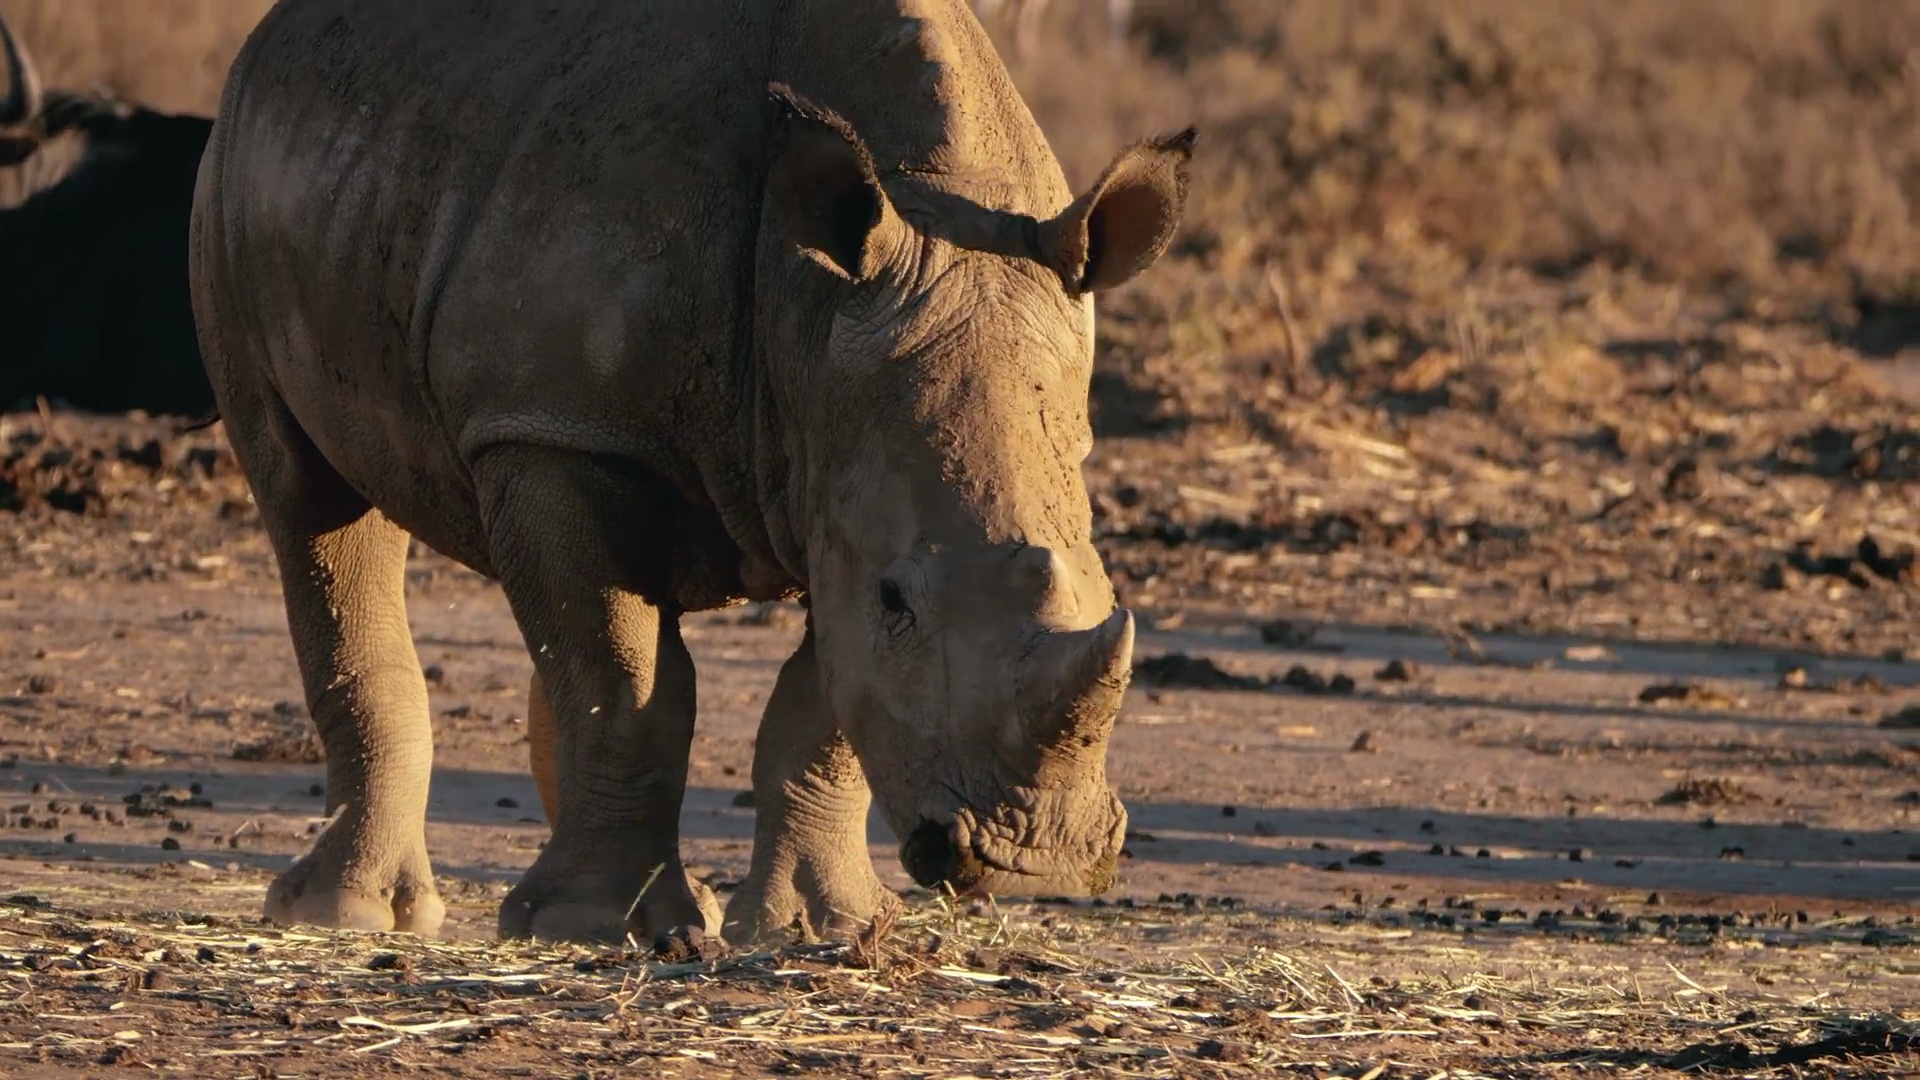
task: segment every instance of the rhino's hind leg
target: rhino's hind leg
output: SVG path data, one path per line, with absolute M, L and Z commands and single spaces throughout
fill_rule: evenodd
M 722 933 L 733 944 L 764 942 L 786 935 L 797 921 L 808 936 L 845 934 L 859 930 L 898 899 L 877 880 L 867 845 L 867 819 L 871 796 L 862 768 L 832 719 L 821 693 L 811 631 L 782 668 L 758 731 L 752 777 L 757 813 L 750 871 L 728 905 Z
M 552 838 L 501 907 L 499 927 L 502 937 L 618 941 L 632 934 L 646 940 L 680 927 L 717 928 L 710 895 L 686 876 L 678 851 L 679 820 L 695 712 L 695 672 L 674 612 L 645 598 L 657 594 L 666 561 L 650 557 L 650 532 L 661 531 L 672 504 L 647 483 L 579 456 L 531 448 L 492 449 L 475 464 L 474 473 L 486 518 L 494 566 L 539 671 L 534 687 L 552 719 Z
M 446 911 L 435 889 L 425 839 L 425 819 L 433 753 L 427 692 L 408 624 L 403 590 L 408 537 L 335 474 L 272 392 L 230 387 L 224 407 L 235 451 L 249 478 L 279 565 L 289 625 L 309 707 L 325 750 L 327 813 L 338 816 L 309 852 L 271 884 L 264 911 L 274 921 L 379 931 L 398 929 L 431 936 L 438 932 Z

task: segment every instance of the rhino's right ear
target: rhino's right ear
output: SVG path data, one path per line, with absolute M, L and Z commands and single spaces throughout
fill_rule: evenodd
M 768 190 L 788 239 L 802 249 L 814 253 L 851 280 L 871 279 L 885 264 L 886 255 L 905 225 L 894 212 L 880 184 L 870 154 L 846 120 L 776 83 L 768 87 L 778 112 Z

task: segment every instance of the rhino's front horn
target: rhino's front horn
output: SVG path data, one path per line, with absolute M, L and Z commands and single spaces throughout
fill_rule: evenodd
M 6 97 L 0 104 L 0 124 L 15 124 L 27 122 L 39 113 L 40 106 L 40 85 L 32 60 L 18 42 L 3 18 L 0 18 L 0 54 L 6 62 L 9 73 Z
M 1130 678 L 1135 628 L 1131 612 L 1121 607 L 1100 625 L 1080 631 L 1051 633 L 1029 659 L 1031 677 L 1022 684 L 1045 694 L 1034 692 L 1028 701 L 1037 699 L 1030 731 L 1040 748 L 1078 759 L 1099 755 L 1111 732 Z

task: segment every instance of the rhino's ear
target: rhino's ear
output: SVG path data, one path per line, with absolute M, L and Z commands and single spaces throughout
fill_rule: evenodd
M 1192 127 L 1176 134 L 1148 141 L 1122 151 L 1095 184 L 1056 217 L 1040 224 L 1038 239 L 1042 261 L 1054 269 L 1071 295 L 1108 290 L 1128 281 L 1153 264 L 1167 248 L 1182 216 L 1188 183 L 1188 166 L 1198 133 Z
M 817 254 L 853 281 L 873 277 L 884 264 L 891 243 L 905 226 L 894 212 L 882 188 L 868 150 L 846 120 L 776 83 L 768 88 L 777 108 L 773 162 L 767 187 L 787 237 L 800 248 Z

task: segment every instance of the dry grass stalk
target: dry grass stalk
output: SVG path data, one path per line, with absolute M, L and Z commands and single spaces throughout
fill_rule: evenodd
M 906 910 L 844 944 L 805 944 L 707 962 L 653 963 L 647 953 L 484 941 L 434 942 L 275 928 L 254 920 L 152 915 L 111 918 L 17 898 L 0 909 L 0 977 L 16 989 L 16 1008 L 0 1007 L 0 1060 L 144 1063 L 163 1070 L 211 1068 L 223 1060 L 297 1061 L 307 1074 L 340 1075 L 373 1057 L 399 1064 L 456 1063 L 477 1052 L 490 1067 L 594 1064 L 690 1061 L 714 1068 L 868 1070 L 949 1076 L 991 1067 L 1004 1077 L 1056 1077 L 1092 1069 L 1103 1074 L 1254 1076 L 1297 1067 L 1346 1076 L 1512 1076 L 1540 1067 L 1603 1069 L 1729 1068 L 1750 1076 L 1782 1076 L 1811 1061 L 1839 1076 L 1886 1075 L 1920 1047 L 1920 1017 L 1820 1009 L 1821 994 L 1767 995 L 1721 987 L 1742 961 L 1679 960 L 1664 991 L 1626 984 L 1517 939 L 1519 975 L 1473 969 L 1477 955 L 1439 937 L 1320 928 L 1311 958 L 1261 947 L 1196 951 L 1191 959 L 1128 963 L 1101 955 L 1102 946 L 1166 925 L 1201 943 L 1228 929 L 1219 920 L 1149 911 L 1049 910 L 1044 925 L 998 910 L 949 904 Z M 88 989 L 114 981 L 128 988 L 104 997 Z

